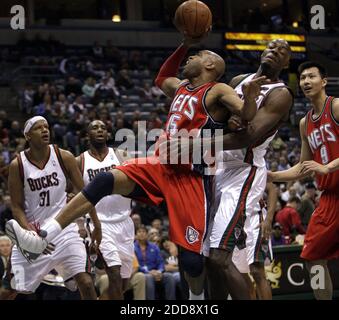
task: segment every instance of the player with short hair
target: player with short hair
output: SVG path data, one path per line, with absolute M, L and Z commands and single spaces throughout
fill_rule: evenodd
M 277 172 L 269 172 L 270 180 L 280 182 L 297 180 L 314 173 L 316 177 L 318 189 L 322 191 L 318 206 L 312 214 L 305 236 L 303 249 L 301 255 L 305 260 L 312 280 L 312 266 L 322 266 L 325 277 L 325 288 L 313 289 L 316 299 L 332 299 L 333 287 L 327 264 L 328 260 L 339 258 L 339 221 L 338 217 L 339 209 L 339 99 L 326 94 L 327 76 L 326 70 L 320 63 L 309 61 L 299 65 L 299 84 L 306 98 L 310 101 L 312 108 L 300 122 L 301 154 L 299 163 L 288 170 Z
M 128 283 L 133 270 L 134 246 L 134 224 L 130 217 L 131 207 L 131 200 L 118 195 L 109 195 L 100 200 L 95 207 L 98 217 L 101 221 L 102 233 L 102 239 L 98 249 L 99 251 L 99 259 L 101 259 L 108 277 L 108 287 L 99 298 L 104 299 L 123 300 L 123 294 L 128 287 Z M 108 134 L 106 125 L 100 120 L 94 120 L 88 125 L 87 132 L 89 140 L 89 149 L 76 158 L 86 187 L 95 177 L 100 172 L 108 171 L 121 164 L 122 155 L 120 150 L 115 150 L 107 146 L 107 142 Z M 94 225 L 90 222 L 91 230 Z
M 46 119 L 40 116 L 35 116 L 27 121 L 24 126 L 24 134 L 29 146 L 27 150 L 20 152 L 10 165 L 9 172 L 9 190 L 11 198 L 11 207 L 15 221 L 31 235 L 39 234 L 40 226 L 57 216 L 60 210 L 66 206 L 67 197 L 66 188 L 68 178 L 77 192 L 83 188 L 83 182 L 75 158 L 70 152 L 60 149 L 55 145 L 50 144 L 50 135 L 49 126 Z M 45 254 L 38 257 L 32 265 L 32 260 L 36 258 L 26 251 L 15 245 L 11 255 L 11 265 L 13 277 L 10 282 L 11 289 L 24 293 L 30 293 L 35 291 L 44 277 L 53 269 L 58 270 L 65 280 L 74 277 L 80 291 L 82 299 L 96 299 L 97 297 L 91 277 L 86 271 L 87 257 L 85 247 L 78 233 L 77 225 L 72 223 L 53 239 L 55 249 L 47 247 Z M 100 223 L 95 214 L 91 213 L 97 229 L 100 229 Z M 6 232 L 13 239 L 13 234 L 7 227 Z

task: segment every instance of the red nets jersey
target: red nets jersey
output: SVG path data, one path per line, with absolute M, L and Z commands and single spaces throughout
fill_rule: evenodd
M 214 86 L 217 82 L 210 82 L 195 88 L 189 88 L 189 82 L 185 82 L 177 89 L 176 94 L 171 105 L 168 116 L 165 129 L 168 136 L 176 136 L 179 130 L 184 129 L 192 133 L 192 136 L 196 137 L 200 135 L 202 128 L 210 128 L 214 127 L 209 122 L 209 120 L 215 124 L 209 116 L 204 104 L 206 95 L 210 88 Z M 192 132 L 193 129 L 197 130 Z
M 334 97 L 329 96 L 326 100 L 323 110 L 320 115 L 316 118 L 313 117 L 313 110 L 309 111 L 306 116 L 306 132 L 309 145 L 313 153 L 314 161 L 322 164 L 326 164 L 334 160 L 339 157 L 339 124 L 335 119 L 332 110 L 332 102 Z M 338 170 L 323 176 L 319 175 L 316 176 L 319 190 L 338 192 L 339 188 L 339 172 Z

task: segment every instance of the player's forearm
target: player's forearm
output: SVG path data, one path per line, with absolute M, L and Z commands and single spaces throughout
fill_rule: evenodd
M 25 214 L 23 210 L 19 208 L 13 208 L 13 205 L 12 208 L 12 214 L 14 219 L 18 222 L 21 227 L 25 229 L 30 230 L 31 228 Z
M 155 80 L 155 84 L 160 88 L 161 88 L 164 81 L 165 80 L 170 77 L 176 77 L 179 71 L 179 68 L 188 51 L 188 47 L 183 44 L 182 43 L 175 51 L 163 64 Z
M 90 216 L 92 221 L 95 228 L 101 228 L 101 224 L 99 219 L 98 218 L 95 208 L 95 206 L 89 213 Z
M 295 180 L 298 180 L 308 176 L 311 173 L 303 174 L 305 173 L 300 173 L 301 169 L 301 164 L 299 163 L 287 170 L 274 172 L 271 172 L 271 176 L 274 182 L 287 182 Z
M 267 217 L 266 219 L 272 223 L 274 217 L 275 209 L 276 211 L 276 206 L 278 199 L 278 192 L 276 187 L 272 183 L 268 183 L 267 190 L 268 190 L 267 205 Z
M 339 170 L 339 158 L 338 158 L 325 165 L 329 172 L 329 173 L 334 172 L 334 171 Z
M 244 120 L 251 121 L 254 117 L 257 111 L 257 105 L 255 99 L 247 98 L 245 98 L 244 101 L 243 107 L 241 110 L 241 112 L 240 117 Z

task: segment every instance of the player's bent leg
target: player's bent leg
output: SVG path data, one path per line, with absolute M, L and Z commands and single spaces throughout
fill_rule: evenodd
M 189 300 L 204 300 L 204 292 L 205 278 L 206 276 L 204 264 L 205 263 L 204 258 L 201 254 L 190 251 L 180 247 L 179 252 L 179 260 L 182 267 L 184 271 L 184 275 L 189 287 Z
M 271 287 L 266 277 L 264 266 L 262 263 L 257 262 L 250 264 L 250 271 L 253 278 L 256 284 L 256 290 L 258 297 L 259 300 L 272 300 L 272 292 Z
M 232 261 L 232 252 L 216 248 L 211 248 L 209 257 L 210 261 L 210 265 L 214 268 L 220 268 L 224 273 L 225 284 L 230 292 L 232 299 L 237 300 L 250 300 L 250 296 L 248 288 L 245 281 L 243 277 Z M 224 299 L 224 297 L 220 297 L 216 299 Z M 213 287 L 209 289 L 213 290 Z
M 316 299 L 319 300 L 332 300 L 333 294 L 333 286 L 330 274 L 328 268 L 327 264 L 327 260 L 316 260 L 312 261 L 310 260 L 306 260 L 306 266 L 308 270 L 310 278 L 312 288 Z
M 88 212 L 105 196 L 113 194 L 128 195 L 134 190 L 135 182 L 129 178 L 122 171 L 114 169 L 108 172 L 101 172 L 95 176 L 95 178 L 79 193 L 74 197 L 58 215 L 55 220 L 57 221 L 62 228 L 64 228 L 76 219 Z
M 76 282 L 80 292 L 82 300 L 97 300 L 97 296 L 91 276 L 86 272 L 81 272 L 74 276 L 74 278 Z
M 120 270 L 121 266 L 118 265 L 106 268 L 106 272 L 108 277 L 109 282 L 108 287 L 103 293 L 100 297 L 100 300 L 123 300 L 123 286 L 122 279 L 120 274 Z

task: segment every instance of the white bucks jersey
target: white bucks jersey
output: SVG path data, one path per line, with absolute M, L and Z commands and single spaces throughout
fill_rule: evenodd
M 111 222 L 113 223 L 122 221 L 129 217 L 131 209 L 131 200 L 126 198 L 119 195 L 109 195 L 100 200 L 95 207 L 96 209 L 99 220 L 105 222 Z M 92 181 L 96 174 L 113 169 L 116 165 L 120 165 L 120 162 L 113 149 L 114 148 L 108 148 L 108 153 L 102 162 L 94 157 L 87 151 L 83 153 L 80 157 L 82 164 L 82 172 L 85 186 Z
M 253 145 L 247 148 L 235 150 L 223 151 L 223 161 L 226 162 L 226 167 L 240 166 L 246 163 L 259 167 L 263 167 L 266 166 L 264 157 L 266 153 L 267 148 L 274 137 L 277 131 L 277 126 L 269 132 L 260 139 Z M 272 90 L 278 88 L 282 88 L 287 86 L 282 82 L 278 82 L 262 86 L 261 94 L 256 101 L 258 111 L 263 104 L 263 103 Z M 251 74 L 244 79 L 235 87 L 235 91 L 236 91 L 240 98 L 243 98 L 242 85 L 252 80 L 255 74 Z
M 20 152 L 18 158 L 21 177 L 24 182 L 24 208 L 27 219 L 29 223 L 37 222 L 41 225 L 48 219 L 56 216 L 59 212 L 66 204 L 66 177 L 63 170 L 63 166 L 59 151 L 57 147 L 49 144 L 50 155 L 48 160 L 42 168 L 38 167 L 29 160 L 25 151 Z

